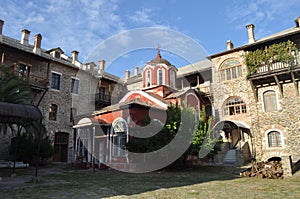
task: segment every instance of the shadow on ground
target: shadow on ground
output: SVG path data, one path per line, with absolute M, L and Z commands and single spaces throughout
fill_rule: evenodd
M 161 171 L 139 174 L 131 173 L 127 173 L 111 170 L 97 170 L 94 172 L 91 170 L 80 170 L 60 165 L 52 165 L 40 169 L 41 182 L 37 184 L 31 183 L 29 182 L 34 172 L 34 169 L 21 170 L 17 171 L 17 176 L 13 178 L 7 177 L 2 177 L 0 184 L 0 191 L 2 195 L 8 198 L 23 198 L 25 197 L 32 198 L 101 198 L 115 196 L 128 196 L 132 195 L 160 189 L 164 189 L 184 186 L 214 181 L 223 181 L 238 178 L 239 169 L 232 166 L 202 166 L 194 168 L 175 170 Z M 0 170 L 0 175 L 4 176 L 3 171 Z

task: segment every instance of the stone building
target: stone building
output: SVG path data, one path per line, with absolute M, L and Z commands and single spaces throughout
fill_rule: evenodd
M 248 43 L 242 46 L 234 47 L 231 41 L 227 41 L 227 50 L 210 56 L 213 63 L 212 74 L 213 78 L 212 89 L 214 113 L 218 122 L 215 127 L 215 130 L 220 132 L 228 142 L 227 148 L 221 158 L 225 162 L 243 162 L 248 161 L 251 157 L 265 161 L 272 158 L 278 159 L 287 160 L 291 157 L 292 161 L 296 162 L 300 160 L 299 149 L 300 144 L 299 129 L 300 125 L 299 108 L 300 102 L 298 86 L 299 87 L 300 70 L 298 53 L 294 52 L 294 58 L 288 62 L 274 62 L 259 67 L 251 74 L 246 65 L 245 56 L 248 52 L 252 52 L 258 49 L 264 49 L 269 46 L 283 42 L 291 41 L 295 43 L 297 48 L 300 49 L 300 30 L 299 23 L 300 17 L 295 20 L 296 26 L 263 38 L 256 40 L 254 34 L 254 25 L 252 24 L 246 26 L 248 33 Z
M 166 60 L 161 58 L 160 54 L 142 69 L 136 67 L 131 76 L 130 71 L 126 71 L 124 80 L 105 71 L 105 60 L 100 60 L 97 67 L 96 63 L 81 63 L 78 59 L 78 52 L 73 50 L 71 58 L 65 54 L 61 48 L 46 50 L 41 47 L 43 37 L 39 34 L 35 34 L 33 45 L 30 44 L 30 31 L 22 30 L 21 41 L 3 35 L 2 31 L 4 22 L 0 20 L 0 53 L 2 57 L 2 63 L 7 67 L 12 67 L 17 73 L 28 81 L 35 95 L 33 104 L 39 107 L 44 117 L 45 126 L 53 139 L 56 152 L 53 158 L 54 161 L 74 161 L 75 152 L 74 148 L 79 146 L 74 135 L 78 135 L 71 126 L 79 122 L 74 120 L 75 115 L 88 116 L 94 115 L 97 120 L 106 121 L 100 116 L 109 111 L 122 107 L 113 105 L 121 101 L 123 107 L 129 106 L 149 108 L 153 106 L 143 101 L 135 101 L 130 104 L 131 97 L 121 100 L 125 94 L 139 90 L 153 97 L 151 93 L 160 93 L 164 95 L 166 91 L 191 90 L 200 96 L 209 113 L 215 116 L 217 122 L 213 130 L 221 135 L 225 143 L 223 149 L 216 158 L 217 162 L 244 163 L 253 158 L 260 160 L 267 160 L 273 158 L 285 160 L 291 158 L 294 163 L 300 160 L 299 152 L 300 140 L 299 133 L 300 127 L 299 90 L 300 70 L 298 53 L 294 54 L 294 59 L 288 63 L 276 62 L 267 65 L 263 65 L 250 74 L 245 61 L 245 54 L 283 42 L 292 41 L 300 49 L 300 18 L 296 18 L 296 26 L 260 39 L 255 38 L 253 24 L 247 25 L 248 37 L 248 43 L 241 46 L 235 47 L 231 41 L 227 41 L 225 51 L 211 55 L 210 59 L 178 68 L 174 67 Z M 0 139 L 1 152 L 0 159 L 5 158 L 10 138 Z M 110 120 L 105 122 L 107 126 L 118 123 Z M 91 124 L 96 121 L 90 120 Z M 127 123 L 127 118 L 123 118 Z
M 4 21 L 0 20 L 0 53 L 2 57 L 2 64 L 6 67 L 11 67 L 15 73 L 24 78 L 29 84 L 34 94 L 34 100 L 32 104 L 38 106 L 43 116 L 43 122 L 47 130 L 48 134 L 54 142 L 55 153 L 53 157 L 53 161 L 63 162 L 72 161 L 74 153 L 73 131 L 72 126 L 74 124 L 73 117 L 77 114 L 82 114 L 91 113 L 97 107 L 102 107 L 111 104 L 110 100 L 102 96 L 107 95 L 111 96 L 111 90 L 105 88 L 114 88 L 115 92 L 119 94 L 118 89 L 123 91 L 123 84 L 118 84 L 118 78 L 104 72 L 104 61 L 99 61 L 98 71 L 95 63 L 81 63 L 78 59 L 78 52 L 74 50 L 71 57 L 65 54 L 61 48 L 55 48 L 48 50 L 42 49 L 42 38 L 41 34 L 35 34 L 33 45 L 30 42 L 30 30 L 22 29 L 21 40 L 11 38 L 2 34 Z M 0 159 L 9 159 L 8 152 L 10 141 L 12 135 L 3 135 L 0 140 L 1 152 Z

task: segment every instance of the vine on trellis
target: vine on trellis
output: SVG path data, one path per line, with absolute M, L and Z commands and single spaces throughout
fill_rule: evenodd
M 277 62 L 289 63 L 290 62 L 295 58 L 296 53 L 298 50 L 295 43 L 289 40 L 286 42 L 284 42 L 273 44 L 264 48 L 265 49 L 258 49 L 254 51 L 248 51 L 244 56 L 245 61 L 248 71 L 247 78 L 251 75 L 255 73 L 259 67 Z

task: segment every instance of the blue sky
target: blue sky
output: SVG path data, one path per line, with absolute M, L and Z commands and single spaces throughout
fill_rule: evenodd
M 135 66 L 142 66 L 148 61 L 155 57 L 156 49 L 159 42 L 161 46 L 162 56 L 178 67 L 182 66 L 197 59 L 187 60 L 186 55 L 195 53 L 201 60 L 201 56 L 214 54 L 226 50 L 226 40 L 231 40 L 236 47 L 247 43 L 247 33 L 245 25 L 251 23 L 255 24 L 255 37 L 259 38 L 295 26 L 294 19 L 300 15 L 300 3 L 296 0 L 255 0 L 251 1 L 245 0 L 221 1 L 213 0 L 207 1 L 191 0 L 187 1 L 179 0 L 91 0 L 65 1 L 49 0 L 32 1 L 18 0 L 0 0 L 0 18 L 5 21 L 3 34 L 17 39 L 21 39 L 21 29 L 27 29 L 31 31 L 30 43 L 33 43 L 33 36 L 39 33 L 43 35 L 42 48 L 47 49 L 60 47 L 70 56 L 73 49 L 79 51 L 79 58 L 81 62 L 93 61 L 97 64 L 99 59 L 109 60 L 108 72 L 120 75 L 127 69 L 131 69 Z M 151 27 L 155 27 L 175 33 L 168 44 L 160 39 L 165 37 L 161 31 L 149 37 L 145 34 L 140 39 L 138 35 L 130 33 L 142 29 L 149 32 Z M 192 46 L 189 51 L 182 54 L 178 51 L 187 42 L 186 38 L 204 49 L 200 52 L 194 52 Z M 116 49 L 117 45 L 113 48 L 106 41 L 110 38 L 115 38 L 124 45 L 132 46 L 120 52 Z M 120 53 L 114 56 L 113 61 L 107 58 L 116 52 Z M 142 39 L 147 37 L 152 40 L 146 44 Z M 128 44 L 128 35 L 131 41 Z M 176 40 L 182 36 L 181 41 Z

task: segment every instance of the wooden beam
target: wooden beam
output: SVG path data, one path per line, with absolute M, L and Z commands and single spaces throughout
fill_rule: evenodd
M 295 90 L 296 92 L 296 96 L 299 96 L 299 90 L 297 80 L 296 82 L 294 72 L 291 72 L 292 82 L 293 80 Z
M 257 89 L 254 85 L 252 80 L 248 80 L 250 81 L 250 85 L 255 99 L 255 102 L 258 102 L 258 96 Z
M 274 77 L 274 78 L 279 89 L 281 96 L 282 98 L 283 96 L 283 91 L 282 86 L 279 82 L 278 78 L 275 74 Z

